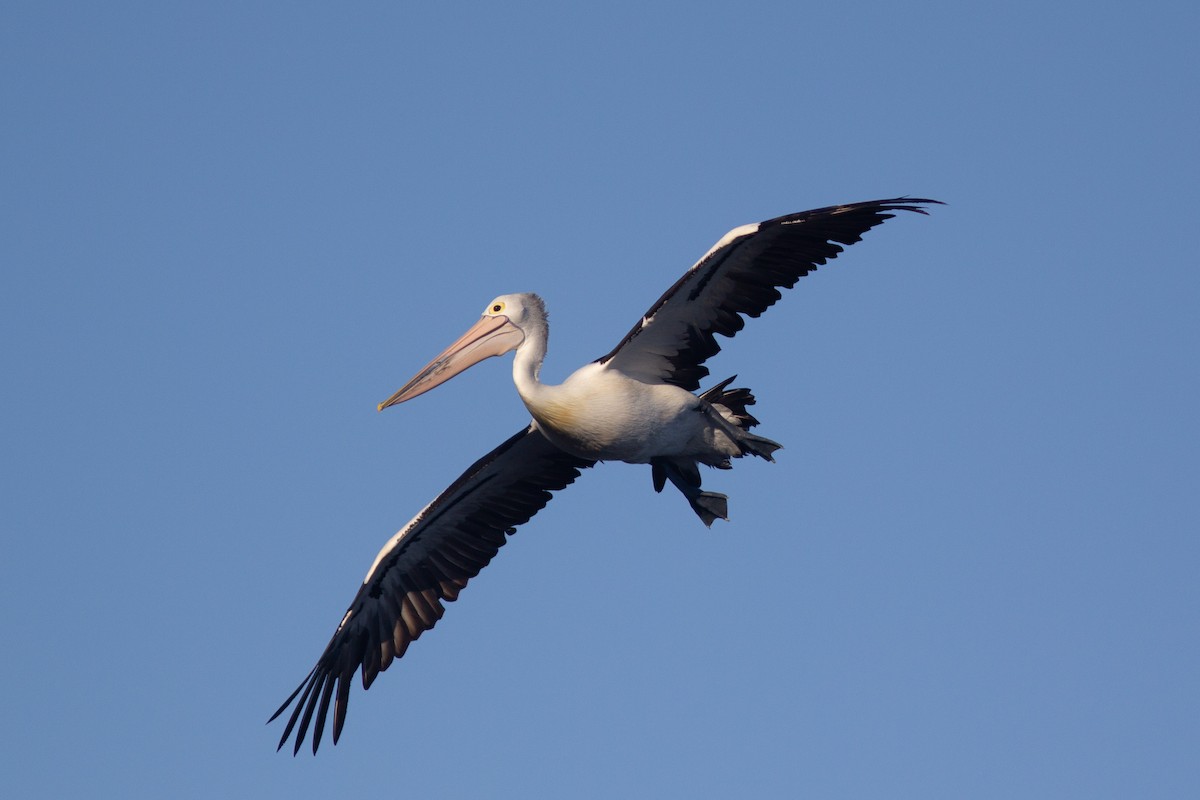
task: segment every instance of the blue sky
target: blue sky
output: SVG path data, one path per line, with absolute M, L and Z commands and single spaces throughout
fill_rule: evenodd
M 1192 3 L 863 3 L 844 4 L 353 4 L 9 4 L 0 36 L 3 157 L 0 304 L 3 481 L 4 771 L 12 797 L 281 797 L 386 793 L 416 797 L 1183 797 L 1200 789 L 1200 425 L 1197 421 L 1200 95 L 1195 78 L 1200 13 Z M 758 394 L 761 433 L 786 445 L 774 465 L 744 462 L 706 482 L 729 495 L 732 521 L 706 531 L 677 495 L 652 493 L 648 468 L 609 464 L 587 474 L 524 527 L 439 623 L 365 694 L 355 691 L 343 740 L 314 759 L 274 753 L 280 727 L 263 723 L 315 661 L 380 545 L 471 462 L 527 422 L 505 363 L 495 359 L 413 403 L 377 415 L 375 406 L 469 324 L 494 294 L 537 290 L 551 310 L 550 381 L 608 350 L 657 296 L 730 227 L 793 211 L 906 193 L 947 201 L 929 217 L 896 218 L 801 284 L 711 361 L 714 379 L 735 373 Z

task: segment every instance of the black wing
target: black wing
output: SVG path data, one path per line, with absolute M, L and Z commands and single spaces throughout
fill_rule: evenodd
M 313 670 L 268 721 L 273 721 L 296 702 L 279 742 L 280 750 L 295 729 L 294 754 L 298 752 L 314 719 L 312 750 L 317 753 L 332 700 L 333 708 L 333 740 L 336 745 L 345 721 L 353 673 L 360 671 L 364 690 L 425 631 L 433 627 L 444 612 L 442 601 L 454 601 L 465 584 L 487 565 L 517 526 L 525 523 L 549 502 L 552 492 L 568 485 L 595 462 L 576 458 L 555 447 L 531 424 L 475 463 L 387 543 L 376 558 L 356 596 Z
M 901 211 L 927 213 L 921 206 L 940 202 L 916 198 L 896 198 L 822 208 L 784 216 L 731 230 L 655 303 L 612 352 L 597 360 L 602 364 L 648 382 L 667 382 L 695 392 L 709 370 L 701 364 L 720 350 L 714 334 L 731 337 L 745 325 L 741 314 L 756 318 L 782 297 L 779 288 L 791 288 L 799 278 L 841 254 L 843 247 L 861 241 L 862 234 Z

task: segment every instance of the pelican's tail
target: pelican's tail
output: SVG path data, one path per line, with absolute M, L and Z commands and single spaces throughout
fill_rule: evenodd
M 747 406 L 753 405 L 757 402 L 750 390 L 746 388 L 737 388 L 726 391 L 726 387 L 738 376 L 734 375 L 702 393 L 699 398 L 711 404 L 721 406 L 731 414 L 739 427 L 743 429 L 748 429 L 759 424 L 758 420 L 747 411 Z
M 783 446 L 770 439 L 749 433 L 748 429 L 760 423 L 757 419 L 747 411 L 747 406 L 754 405 L 756 401 L 750 390 L 746 388 L 725 389 L 736 378 L 736 374 L 716 385 L 703 393 L 699 397 L 717 409 L 725 421 L 731 423 L 736 430 L 730 432 L 734 434 L 742 455 L 754 455 L 773 462 L 773 453 Z

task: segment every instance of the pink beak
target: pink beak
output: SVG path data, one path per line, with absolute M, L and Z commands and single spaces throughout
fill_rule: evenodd
M 483 317 L 388 399 L 378 405 L 379 411 L 413 398 L 430 390 L 488 357 L 503 355 L 519 346 L 524 339 L 524 333 L 504 315 Z

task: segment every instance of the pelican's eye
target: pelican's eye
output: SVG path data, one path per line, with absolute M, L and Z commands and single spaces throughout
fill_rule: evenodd
M 498 302 L 493 304 L 490 308 L 490 312 L 494 314 L 498 314 L 502 312 L 504 308 L 504 303 Z

